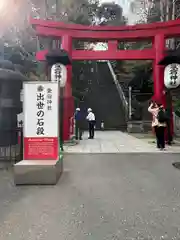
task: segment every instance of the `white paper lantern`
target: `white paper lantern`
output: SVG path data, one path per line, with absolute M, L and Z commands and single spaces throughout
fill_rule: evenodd
M 60 87 L 64 87 L 66 83 L 67 79 L 67 71 L 66 66 L 62 65 L 64 64 L 56 63 L 58 64 L 54 64 L 51 68 L 51 81 L 54 82 L 58 82 L 60 83 Z
M 169 89 L 173 88 L 177 88 L 180 84 L 180 64 L 170 64 L 165 67 L 164 76 L 164 82 L 165 86 Z

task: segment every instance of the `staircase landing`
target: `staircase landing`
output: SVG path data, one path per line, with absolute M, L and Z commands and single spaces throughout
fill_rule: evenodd
M 83 139 L 78 145 L 74 146 L 65 146 L 65 152 L 70 153 L 132 153 L 151 152 L 149 153 L 155 152 L 159 152 L 154 145 L 152 145 L 140 139 L 138 139 L 134 137 L 120 131 L 97 131 L 95 134 L 95 139 L 91 140 L 92 139 L 88 139 L 88 134 L 86 131 L 83 137 Z

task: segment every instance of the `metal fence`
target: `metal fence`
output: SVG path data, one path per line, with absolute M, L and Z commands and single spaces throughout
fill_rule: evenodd
M 23 159 L 23 143 L 22 128 L 15 128 L 17 129 L 12 129 L 0 130 L 0 162 L 3 163 L 7 164 L 11 164 L 11 165 L 20 161 Z
M 174 133 L 176 136 L 180 136 L 180 117 L 178 117 L 173 111 L 173 115 L 174 129 Z
M 128 98 L 129 116 L 129 120 L 140 120 L 149 121 L 152 119 L 151 115 L 148 111 L 148 109 L 151 97 L 152 97 L 152 93 L 145 93 L 135 92 L 134 90 L 132 93 L 130 88 L 127 94 L 126 92 L 127 99 Z

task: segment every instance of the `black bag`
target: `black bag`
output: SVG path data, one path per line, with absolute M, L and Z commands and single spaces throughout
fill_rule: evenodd
M 164 110 L 162 109 L 160 109 L 158 113 L 157 120 L 158 118 L 159 123 L 165 123 L 167 120 L 166 114 Z

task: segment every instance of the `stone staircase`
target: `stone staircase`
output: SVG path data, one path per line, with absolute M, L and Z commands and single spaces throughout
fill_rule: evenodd
M 83 69 L 84 74 L 85 78 L 83 88 L 86 89 L 86 93 L 84 99 L 80 102 L 80 106 L 86 116 L 87 108 L 91 107 L 96 115 L 96 129 L 100 129 L 102 120 L 104 122 L 105 130 L 121 130 L 123 131 L 127 129 L 127 123 L 125 115 L 124 108 L 117 89 L 116 85 L 112 79 L 112 75 L 108 66 L 106 62 L 95 62 L 95 61 L 88 64 L 89 66 Z M 87 128 L 87 124 L 85 122 L 85 129 Z
M 118 83 L 121 87 L 122 92 L 123 91 L 126 102 L 128 102 L 128 117 L 127 122 L 131 125 L 135 124 L 136 126 L 136 130 L 134 131 L 143 131 L 148 132 L 146 131 L 151 131 L 151 115 L 147 110 L 149 105 L 149 101 L 143 103 L 143 104 L 138 102 L 136 98 L 136 94 L 138 94 L 138 92 L 132 91 L 131 94 L 131 108 L 132 118 L 129 116 L 131 115 L 129 111 L 129 94 L 130 96 L 129 89 L 129 84 L 133 77 L 132 75 L 128 74 L 129 75 L 121 73 L 120 74 L 116 74 L 116 76 Z M 112 66 L 113 68 L 113 63 Z
M 87 108 L 91 107 L 96 115 L 97 124 L 96 125 L 96 129 L 101 129 L 101 122 L 103 121 L 106 130 L 111 130 L 120 129 L 126 132 L 129 121 L 129 105 L 128 107 L 129 98 L 128 87 L 132 77 L 129 75 L 122 74 L 120 75 L 115 74 L 112 61 L 111 62 L 105 61 L 89 61 L 87 65 L 86 63 L 82 69 L 81 67 L 81 74 L 78 76 L 74 75 L 73 82 L 78 82 L 74 85 L 78 85 L 78 92 L 84 92 L 84 96 L 81 100 L 78 106 L 81 108 L 84 113 L 85 117 L 87 113 Z M 138 128 L 143 122 L 148 122 L 149 123 L 144 125 L 150 125 L 151 118 L 148 114 L 148 118 L 141 118 L 141 114 L 143 117 L 147 114 L 147 102 L 144 107 L 140 106 L 140 105 L 135 98 L 135 94 L 132 97 L 132 113 L 135 117 L 133 122 L 137 124 Z M 84 124 L 84 128 L 87 129 L 87 124 L 85 120 Z M 79 76 L 83 75 L 84 77 Z M 129 122 L 132 123 L 132 121 Z

